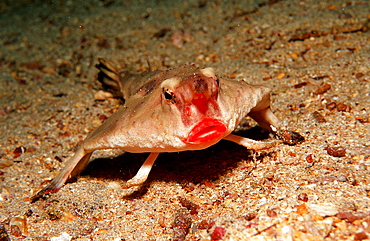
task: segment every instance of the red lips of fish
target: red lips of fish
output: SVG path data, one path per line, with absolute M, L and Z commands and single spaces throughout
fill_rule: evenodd
M 224 134 L 227 129 L 224 123 L 219 120 L 210 118 L 206 118 L 202 120 L 197 124 L 196 124 L 190 132 L 187 139 L 185 141 L 186 143 L 191 144 L 199 144 L 208 142 L 220 137 Z

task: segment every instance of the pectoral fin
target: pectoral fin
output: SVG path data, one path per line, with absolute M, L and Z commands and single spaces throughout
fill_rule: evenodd
M 57 192 L 64 184 L 68 179 L 77 175 L 83 170 L 84 170 L 89 160 L 92 153 L 92 151 L 88 152 L 81 145 L 77 151 L 74 156 L 70 159 L 66 165 L 58 175 L 45 187 L 31 198 L 32 203 L 33 202 L 40 198 L 44 194 Z

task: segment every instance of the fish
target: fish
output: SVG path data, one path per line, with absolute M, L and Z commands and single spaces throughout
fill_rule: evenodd
M 288 144 L 293 145 L 303 141 L 304 137 L 296 132 L 281 129 L 279 120 L 273 113 L 270 107 L 270 88 L 256 85 L 252 85 L 243 80 L 238 80 L 221 77 L 216 74 L 214 69 L 209 67 L 201 68 L 193 64 L 163 71 L 149 71 L 138 74 L 131 73 L 124 69 L 120 69 L 104 58 L 98 58 L 99 63 L 95 66 L 101 71 L 97 75 L 105 87 L 109 87 L 112 91 L 125 100 L 124 104 L 100 126 L 88 134 L 86 138 L 58 175 L 45 187 L 34 195 L 30 200 L 36 200 L 45 194 L 57 192 L 70 178 L 75 177 L 85 169 L 94 151 L 105 149 L 120 149 L 127 152 L 136 153 L 150 153 L 134 177 L 127 181 L 125 188 L 142 185 L 146 181 L 158 155 L 163 152 L 175 152 L 201 150 L 209 147 L 223 140 L 234 142 L 245 147 L 256 151 L 270 148 L 276 145 L 276 141 L 258 141 L 236 135 L 232 133 L 246 116 L 250 116 L 263 128 L 274 134 L 277 138 Z

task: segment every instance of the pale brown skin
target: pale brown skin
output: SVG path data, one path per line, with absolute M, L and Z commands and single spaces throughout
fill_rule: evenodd
M 120 149 L 133 153 L 150 152 L 149 156 L 135 176 L 127 182 L 126 187 L 141 185 L 147 178 L 157 156 L 162 152 L 176 152 L 188 150 L 201 150 L 213 145 L 222 139 L 232 141 L 255 151 L 272 147 L 275 143 L 267 142 L 261 142 L 238 136 L 231 133 L 240 123 L 245 116 L 249 115 L 258 122 L 260 126 L 276 134 L 282 133 L 281 137 L 291 144 L 303 140 L 300 136 L 288 131 L 281 132 L 279 128 L 279 122 L 270 109 L 270 89 L 262 86 L 254 86 L 242 81 L 221 78 L 217 76 L 212 68 L 201 69 L 192 65 L 187 65 L 179 68 L 161 72 L 157 71 L 135 75 L 119 70 L 111 63 L 104 59 L 99 59 L 100 77 L 103 77 L 103 82 L 113 88 L 121 91 L 125 104 L 99 127 L 90 133 L 76 152 L 59 174 L 43 189 L 33 196 L 33 201 L 44 194 L 58 191 L 68 179 L 75 176 L 85 169 L 93 151 L 103 149 Z

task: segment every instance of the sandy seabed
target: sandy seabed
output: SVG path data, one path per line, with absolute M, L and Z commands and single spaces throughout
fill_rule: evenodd
M 209 0 L 167 1 L 23 1 L 1 1 L 0 7 L 0 240 L 274 240 L 370 240 L 370 1 L 319 1 L 315 0 L 297 1 L 213 1 Z M 201 67 L 213 67 L 220 76 L 244 80 L 252 84 L 261 84 L 272 88 L 272 108 L 284 127 L 302 134 L 306 141 L 294 146 L 280 144 L 268 150 L 255 152 L 225 141 L 203 151 L 161 154 L 145 185 L 129 194 L 120 187 L 139 169 L 148 154 L 133 154 L 116 151 L 104 151 L 94 154 L 93 161 L 77 180 L 67 184 L 58 192 L 31 203 L 30 198 L 54 177 L 90 131 L 96 128 L 123 103 L 118 99 L 97 100 L 94 96 L 102 87 L 96 77 L 98 70 L 94 67 L 98 57 L 104 57 L 134 72 L 142 72 L 149 68 L 163 70 L 191 63 Z M 250 138 L 261 139 L 261 129 L 248 117 L 239 133 Z

